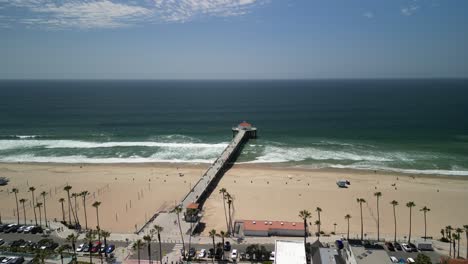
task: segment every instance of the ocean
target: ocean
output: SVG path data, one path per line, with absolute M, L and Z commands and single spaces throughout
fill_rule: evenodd
M 113 163 L 171 162 L 198 163 L 210 163 L 221 153 L 232 137 L 231 127 L 243 121 L 249 122 L 258 128 L 259 138 L 248 142 L 238 160 L 239 163 L 274 163 L 279 165 L 318 168 L 345 168 L 448 175 L 468 175 L 468 80 L 369 80 L 225 81 L 28 81 L 0 81 L 0 162 Z

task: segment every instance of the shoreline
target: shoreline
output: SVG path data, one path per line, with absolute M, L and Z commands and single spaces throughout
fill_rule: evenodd
M 388 176 L 395 176 L 421 178 L 434 178 L 445 179 L 468 180 L 468 176 L 458 175 L 452 175 L 432 173 L 417 173 L 403 172 L 388 170 L 357 169 L 351 168 L 342 168 L 320 167 L 321 168 L 309 167 L 306 165 L 287 165 L 284 163 L 235 163 L 231 168 L 246 169 L 273 169 L 281 171 L 298 171 L 309 172 L 313 171 L 320 172 L 348 173 L 353 175 L 360 174 L 365 174 L 374 172 L 376 174 Z M 69 163 L 47 162 L 0 162 L 0 166 L 4 165 L 8 166 L 13 165 L 42 166 L 54 166 L 87 167 L 125 167 L 148 168 L 154 167 L 177 168 L 189 168 L 194 169 L 207 168 L 212 164 L 210 163 L 171 162 L 152 162 L 130 163 Z
M 358 232 L 358 206 L 355 201 L 357 197 L 365 198 L 368 203 L 365 209 L 364 221 L 369 228 L 368 236 L 375 232 L 376 218 L 374 192 L 379 191 L 383 193 L 381 217 L 381 232 L 389 234 L 393 231 L 392 212 L 388 202 L 394 199 L 400 202 L 398 213 L 402 218 L 398 220 L 406 229 L 407 221 L 407 209 L 405 205 L 407 201 L 415 201 L 418 207 L 426 205 L 432 209 L 428 219 L 429 233 L 436 236 L 441 227 L 448 225 L 463 225 L 468 216 L 468 211 L 463 201 L 468 200 L 468 178 L 433 175 L 416 175 L 343 169 L 317 169 L 261 164 L 236 164 L 225 173 L 215 189 L 226 188 L 233 197 L 236 210 L 232 220 L 245 219 L 263 219 L 285 221 L 298 221 L 297 214 L 300 210 L 307 209 L 313 212 L 316 205 L 324 209 L 324 221 L 323 230 L 330 232 L 333 222 L 338 223 L 338 232 L 344 232 L 344 213 L 353 214 L 351 232 Z M 8 191 L 14 187 L 19 189 L 18 199 L 27 198 L 26 209 L 28 223 L 34 219 L 29 186 L 36 186 L 36 198 L 43 199 L 39 194 L 43 191 L 47 192 L 47 214 L 49 220 L 62 220 L 62 212 L 58 199 L 67 197 L 63 189 L 66 184 L 73 186 L 72 192 L 90 191 L 87 198 L 88 226 L 94 226 L 96 221 L 96 213 L 91 204 L 96 201 L 102 202 L 98 212 L 103 229 L 116 233 L 131 233 L 138 229 L 158 211 L 170 210 L 183 198 L 208 168 L 209 164 L 153 163 L 131 164 L 69 164 L 47 163 L 0 163 L 0 175 L 11 179 L 7 186 L 0 186 L 0 210 L 4 219 L 14 219 L 16 212 L 15 197 Z M 206 230 L 212 229 L 221 230 L 225 229 L 222 196 L 215 190 L 205 203 L 203 208 Z M 414 227 L 416 232 L 421 233 L 422 222 L 421 213 L 414 211 Z M 352 184 L 347 188 L 337 188 L 336 181 L 340 179 L 348 179 Z M 78 217 L 81 223 L 85 223 L 81 198 L 78 201 Z M 446 204 L 452 204 L 460 209 L 452 212 Z M 65 203 L 65 215 L 68 222 L 67 201 Z M 406 230 L 400 229 L 398 235 L 403 236 Z M 20 209 L 20 221 L 23 217 L 23 213 Z

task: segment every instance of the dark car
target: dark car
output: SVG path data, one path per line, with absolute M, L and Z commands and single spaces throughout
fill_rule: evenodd
M 344 247 L 343 242 L 341 240 L 336 240 L 335 242 L 337 247 L 339 248 L 337 249 L 343 249 Z
M 7 227 L 4 231 L 6 233 L 12 233 L 16 232 L 16 230 L 20 227 L 17 225 L 13 224 L 8 226 Z
M 112 253 L 115 249 L 115 245 L 111 244 L 110 246 L 109 244 L 105 250 L 106 253 L 108 254 Z
M 13 247 L 19 247 L 27 243 L 25 240 L 21 239 L 18 240 L 15 241 L 14 240 L 10 246 Z
M 190 248 L 189 251 L 188 256 L 191 258 L 195 257 L 196 253 L 196 252 L 195 248 Z
M 0 224 L 0 232 L 3 232 L 3 229 L 8 225 L 2 224 Z
M 36 227 L 33 227 L 30 231 L 31 234 L 42 233 L 43 231 L 42 227 L 38 226 L 34 226 Z
M 209 258 L 213 258 L 215 254 L 215 250 L 212 248 L 210 248 L 207 253 L 207 257 Z
M 96 253 L 100 250 L 101 246 L 102 243 L 98 241 L 94 243 L 91 248 L 90 252 L 92 253 Z
M 388 250 L 391 251 L 395 251 L 395 248 L 391 242 L 386 242 L 385 244 Z
M 8 264 L 22 264 L 24 261 L 24 257 L 15 257 L 14 259 L 8 262 Z
M 408 244 L 411 249 L 412 252 L 418 252 L 418 250 L 415 244 L 411 243 Z
M 83 252 L 89 252 L 90 251 L 90 247 L 89 244 L 85 244 L 83 247 L 82 253 Z
M 226 241 L 224 245 L 224 251 L 231 251 L 231 245 L 229 241 Z
M 396 242 L 393 244 L 395 249 L 399 251 L 402 251 L 402 247 L 401 246 L 398 242 Z
M 220 259 L 221 259 L 224 253 L 222 248 L 217 248 L 216 251 L 215 255 L 215 259 L 219 260 Z

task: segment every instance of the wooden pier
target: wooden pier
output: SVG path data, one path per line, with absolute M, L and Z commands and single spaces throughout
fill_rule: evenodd
M 178 206 L 182 207 L 181 224 L 182 230 L 186 234 L 195 230 L 202 217 L 201 209 L 204 203 L 215 189 L 225 172 L 234 161 L 240 153 L 243 144 L 251 138 L 257 138 L 257 129 L 248 123 L 243 122 L 236 127 L 232 127 L 233 138 L 229 145 L 223 151 L 220 155 L 192 188 L 184 197 L 180 202 Z M 141 233 L 155 224 L 164 227 L 165 233 L 169 232 L 175 234 L 179 232 L 178 228 L 174 224 L 177 220 L 177 216 L 169 212 L 156 212 L 155 216 L 143 226 L 137 233 Z M 183 221 L 183 219 L 188 221 Z

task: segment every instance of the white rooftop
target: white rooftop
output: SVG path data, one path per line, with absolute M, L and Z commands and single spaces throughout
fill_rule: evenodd
M 276 240 L 275 245 L 275 264 L 306 264 L 306 254 L 303 241 L 296 241 Z

